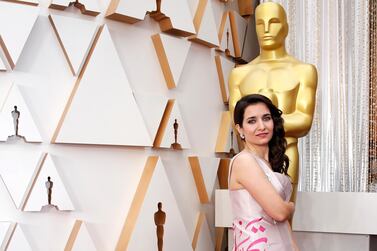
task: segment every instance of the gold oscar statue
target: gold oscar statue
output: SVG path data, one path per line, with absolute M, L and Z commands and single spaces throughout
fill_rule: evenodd
M 313 120 L 317 82 L 317 72 L 315 66 L 301 62 L 288 54 L 285 48 L 285 39 L 288 33 L 288 25 L 285 11 L 281 5 L 271 2 L 266 2 L 257 6 L 255 13 L 256 29 L 260 50 L 260 55 L 249 63 L 235 68 L 231 73 L 229 79 L 229 89 L 230 93 L 229 104 L 229 108 L 232 115 L 236 104 L 239 99 L 244 96 L 250 94 L 258 93 L 266 96 L 283 112 L 284 126 L 286 134 L 287 146 L 286 153 L 290 161 L 288 172 L 292 180 L 294 190 L 290 201 L 295 201 L 297 190 L 299 167 L 299 159 L 297 143 L 299 137 L 305 136 L 309 131 Z

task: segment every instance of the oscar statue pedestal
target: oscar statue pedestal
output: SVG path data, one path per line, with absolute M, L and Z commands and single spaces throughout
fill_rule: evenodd
M 51 204 L 47 204 L 49 205 L 42 206 L 41 210 L 39 211 L 44 212 L 54 212 L 59 211 L 59 210 L 58 206 Z
M 9 143 L 25 143 L 27 142 L 25 137 L 24 136 L 16 135 L 11 135 L 10 137 L 9 135 L 6 142 Z

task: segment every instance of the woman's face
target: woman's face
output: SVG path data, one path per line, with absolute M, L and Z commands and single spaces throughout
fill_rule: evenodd
M 248 106 L 245 110 L 244 114 L 244 118 L 242 124 L 242 128 L 238 126 L 239 133 L 245 136 L 245 140 L 247 143 L 260 146 L 268 144 L 271 139 L 273 135 L 274 123 L 270 111 L 267 106 L 263 103 L 257 103 Z

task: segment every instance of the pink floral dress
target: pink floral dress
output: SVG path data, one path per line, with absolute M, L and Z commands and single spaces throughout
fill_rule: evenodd
M 249 193 L 246 189 L 240 189 L 236 190 L 230 190 L 230 197 L 233 216 L 233 222 L 232 226 L 233 230 L 233 238 L 234 244 L 233 251 L 291 251 L 293 250 L 289 225 L 288 221 L 281 222 L 277 222 L 266 214 L 258 203 Z M 292 191 L 292 186 L 289 177 L 283 174 L 273 172 L 264 160 L 251 153 L 254 156 L 261 169 L 263 170 L 271 183 L 280 195 L 285 201 L 289 201 Z M 233 161 L 236 157 L 235 155 L 230 164 L 230 171 L 229 180 L 231 174 Z

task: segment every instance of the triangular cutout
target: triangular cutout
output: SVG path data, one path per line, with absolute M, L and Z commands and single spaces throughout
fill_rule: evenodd
M 187 56 L 190 49 L 191 43 L 184 39 L 177 38 L 172 36 L 161 34 L 152 35 L 152 39 L 161 68 L 165 78 L 166 83 L 169 89 L 175 88 L 178 85 L 180 77 L 182 73 Z
M 156 5 L 155 1 L 147 0 L 112 0 L 106 13 L 106 17 L 120 21 L 128 23 L 134 23 L 139 21 L 144 20 L 145 16 L 147 12 L 155 9 Z
M 211 199 L 214 192 L 217 177 L 217 173 L 219 165 L 219 159 L 215 158 L 207 157 L 200 157 L 192 156 L 188 158 L 191 168 L 195 182 L 199 198 L 201 203 L 209 203 Z
M 222 18 L 219 29 L 219 35 L 218 33 L 220 44 L 219 48 L 216 50 L 219 50 L 223 52 L 227 51 L 227 55 L 234 57 L 235 57 L 235 52 L 233 44 L 233 40 L 232 29 L 229 16 L 229 11 L 225 11 Z
M 229 98 L 229 92 L 228 83 L 229 77 L 231 70 L 235 67 L 235 63 L 231 61 L 225 57 L 218 55 L 216 55 L 215 58 L 216 65 L 218 76 L 222 97 L 224 104 L 228 104 Z
M 162 148 L 172 148 L 172 144 L 175 143 L 175 126 L 177 126 L 177 143 L 180 144 L 181 148 L 186 149 L 191 148 L 187 134 L 182 117 L 180 112 L 178 103 L 174 100 L 169 100 L 167 105 L 162 119 L 159 128 L 157 135 L 153 144 L 153 147 Z
M 166 97 L 155 95 L 135 95 L 136 101 L 140 110 L 143 115 L 145 122 L 146 125 L 149 131 L 149 134 L 152 139 L 156 138 L 160 122 L 162 118 L 168 101 Z
M 45 155 L 38 152 L 32 151 L 4 151 L 6 150 L 0 152 L 0 173 L 6 187 L 16 207 L 22 210 L 26 202 L 31 186 L 36 174 L 36 170 L 38 170 L 44 161 Z
M 48 204 L 47 192 L 46 185 L 47 177 L 51 177 L 51 180 L 53 183 L 51 199 L 51 204 L 55 205 L 61 210 L 74 210 L 74 207 L 70 198 L 61 179 L 53 161 L 50 155 L 47 156 L 37 176 L 34 181 L 34 184 L 31 191 L 28 199 L 25 206 L 24 211 L 40 211 L 42 207 Z
M 198 219 L 195 231 L 193 240 L 192 245 L 193 250 L 198 251 L 202 251 L 215 250 L 215 246 L 214 246 L 209 227 L 205 214 L 203 212 L 199 213 Z
M 163 250 L 178 250 L 187 251 L 192 250 L 185 226 L 182 218 L 174 195 L 164 167 L 161 161 L 156 157 L 150 157 L 145 168 L 136 193 L 125 223 L 123 230 L 117 245 L 116 250 L 157 250 L 157 245 L 156 226 L 154 220 L 154 215 L 158 210 L 157 203 L 162 202 L 162 210 L 166 215 L 166 220 L 164 225 Z M 140 239 L 150 240 L 141 242 Z
M 16 226 L 12 237 L 11 238 L 8 248 L 7 247 L 6 251 L 21 251 L 19 250 L 26 251 L 32 250 L 32 249 L 23 232 L 19 224 L 16 225 L 18 226 Z
M 235 56 L 237 58 L 242 56 L 242 48 L 244 41 L 245 36 L 248 23 L 247 22 L 238 12 L 234 11 L 230 11 L 229 14 L 230 23 L 231 27 L 232 35 L 233 45 Z
M 76 220 L 72 229 L 71 233 L 67 242 L 64 250 L 67 251 L 95 251 L 97 250 L 90 235 L 88 231 L 85 223 L 80 220 Z
M 68 143 L 91 144 L 118 145 L 151 146 L 152 144 L 149 134 L 135 100 L 126 75 L 120 61 L 107 27 L 106 26 L 98 32 L 101 34 L 91 56 L 89 62 L 83 72 L 83 76 L 76 84 L 52 140 L 53 143 Z
M 237 139 L 237 135 L 235 129 L 233 129 L 230 113 L 229 111 L 223 111 L 222 116 L 218 133 L 215 151 L 217 153 L 228 153 L 232 152 L 231 149 L 233 149 L 233 152 L 237 153 L 239 151 Z
M 17 85 L 13 84 L 9 93 L 0 112 L 0 141 L 6 141 L 9 136 L 15 134 L 14 124 L 11 112 L 14 110 L 14 106 L 17 106 L 17 109 L 20 113 L 18 127 L 18 134 L 25 137 L 28 142 L 42 142 L 41 136 L 35 124 L 31 114 L 25 101 Z
M 98 26 L 95 22 L 87 21 L 80 19 L 55 15 L 49 15 L 49 19 L 58 38 L 60 44 L 63 50 L 71 70 L 74 75 L 77 75 L 80 71 L 84 63 L 84 60 L 88 54 L 95 36 Z M 81 36 L 77 36 L 78 33 Z
M 7 96 L 8 97 L 13 85 L 12 82 L 8 81 L 1 81 L 0 84 L 0 112 L 2 111 L 6 100 L 7 100 Z
M 24 5 L 16 5 L 8 2 L 0 1 L 0 46 L 3 50 L 8 61 L 12 69 L 15 67 L 28 38 L 31 31 L 38 17 L 39 9 L 32 6 Z
M 189 38 L 192 41 L 197 42 L 207 46 L 211 48 L 219 46 L 219 42 L 218 35 L 216 32 L 216 25 L 214 16 L 211 4 L 211 1 L 205 0 L 200 0 L 194 21 L 195 26 L 197 34 Z
M 80 0 L 78 6 L 77 6 L 80 10 L 82 14 L 93 16 L 97 16 L 100 12 L 99 4 L 98 4 L 97 0 Z M 75 0 L 52 0 L 49 7 L 50 8 L 61 10 L 65 10 L 68 7 L 75 3 Z

